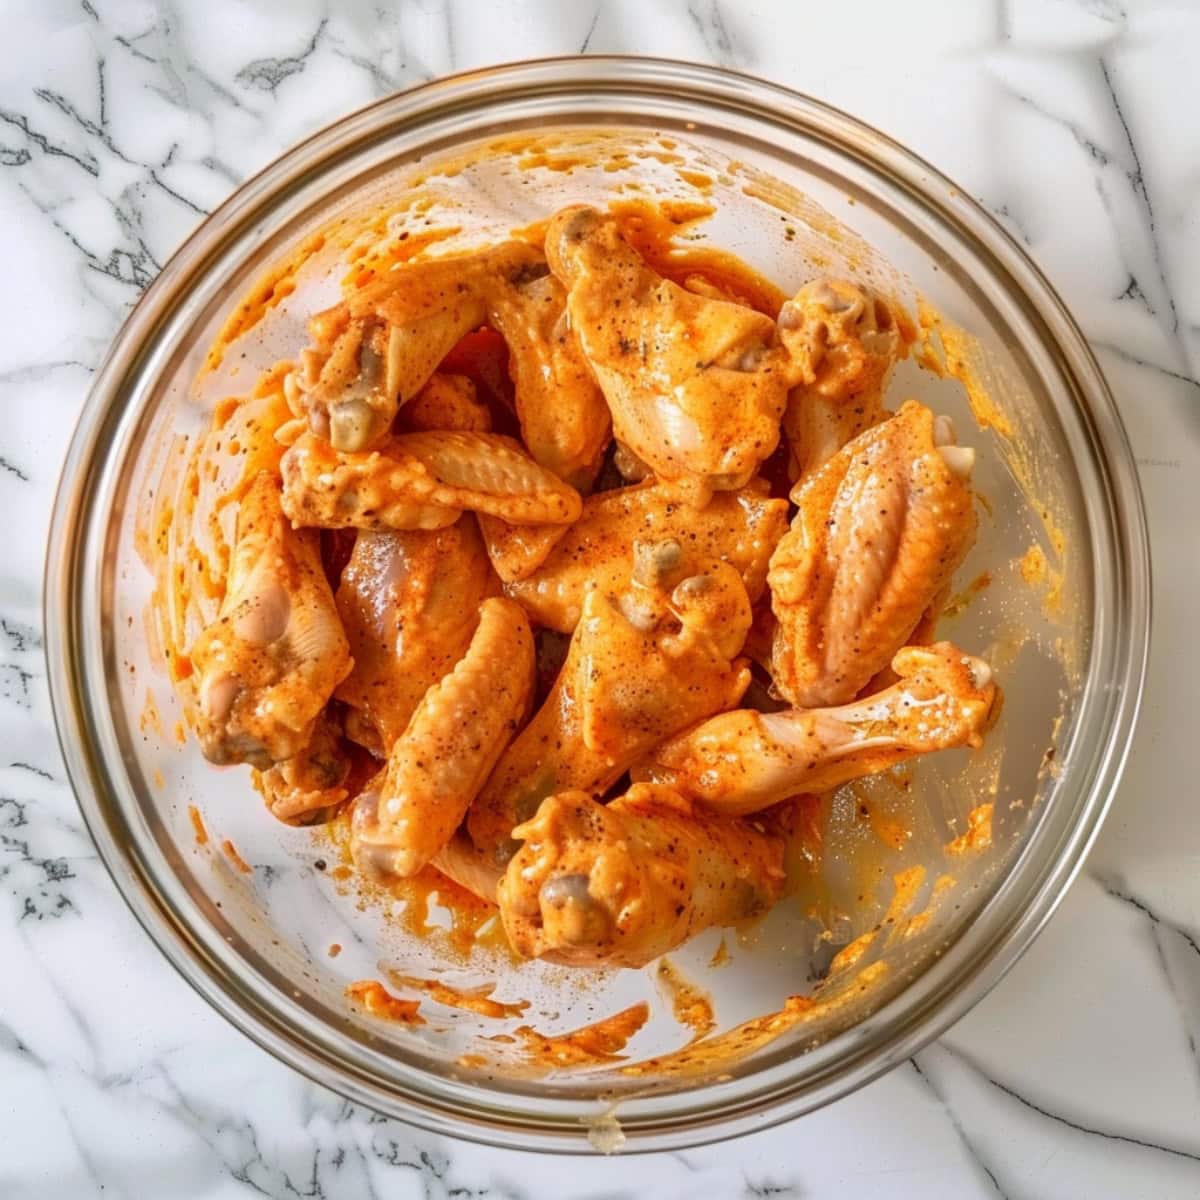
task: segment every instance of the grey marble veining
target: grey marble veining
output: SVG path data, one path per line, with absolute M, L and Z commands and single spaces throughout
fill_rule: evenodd
M 0 238 L 7 281 L 0 293 L 0 501 L 9 515 L 0 574 L 0 1198 L 431 1197 L 1196 1196 L 1200 1189 L 1200 816 L 1190 767 L 1200 658 L 1194 636 L 1200 557 L 1193 521 L 1200 499 L 1200 7 L 1189 3 L 1003 0 L 814 6 L 775 0 L 600 0 L 235 3 L 15 0 L 6 6 L 0 78 Z M 453 1144 L 359 1109 L 282 1067 L 225 1024 L 175 976 L 119 901 L 80 822 L 53 739 L 39 626 L 42 556 L 58 467 L 92 372 L 133 301 L 203 214 L 294 140 L 376 96 L 447 71 L 544 54 L 633 51 L 711 61 L 763 74 L 844 107 L 911 145 L 978 198 L 1029 250 L 1071 306 L 1108 372 L 1133 440 L 1149 510 L 1156 574 L 1155 640 L 1144 714 L 1124 782 L 1098 846 L 1056 918 L 1008 978 L 935 1046 L 859 1094 L 791 1125 L 722 1146 L 651 1158 L 572 1161 Z

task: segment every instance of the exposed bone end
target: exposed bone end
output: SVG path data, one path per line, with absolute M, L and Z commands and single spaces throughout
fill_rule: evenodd
M 335 450 L 352 453 L 365 449 L 375 437 L 378 431 L 380 415 L 364 397 L 353 397 L 337 402 L 330 407 L 328 417 L 328 439 Z
M 582 241 L 603 218 L 599 211 L 586 205 L 575 205 L 567 208 L 556 214 L 554 221 L 557 233 L 563 242 L 572 243 Z
M 379 840 L 380 836 L 379 819 L 380 795 L 373 782 L 355 800 L 351 818 L 351 853 L 355 866 L 363 876 L 377 883 L 385 883 L 414 874 L 422 865 L 408 851 Z
M 678 584 L 672 594 L 672 600 L 678 606 L 683 607 L 690 601 L 697 600 L 710 593 L 718 586 L 712 575 L 700 574 L 687 577 Z
M 981 690 L 987 687 L 993 681 L 993 671 L 987 662 L 974 656 L 964 655 L 962 660 L 970 675 L 975 688 Z
M 539 890 L 539 904 L 542 922 L 554 943 L 576 946 L 594 945 L 604 940 L 609 932 L 612 921 L 604 906 L 589 893 L 589 877 L 581 873 L 558 875 L 544 882 Z
M 308 426 L 316 436 L 324 441 L 329 441 L 331 434 L 331 426 L 329 414 L 323 404 L 314 404 L 308 413 Z
M 964 480 L 969 478 L 974 466 L 976 455 L 974 448 L 954 445 L 938 445 L 937 449 L 949 470 L 955 475 Z
M 862 290 L 847 281 L 826 278 L 815 281 L 802 289 L 797 298 L 802 302 L 825 309 L 829 314 L 841 314 L 857 309 L 861 311 L 865 305 L 865 298 Z
M 682 560 L 683 551 L 679 542 L 673 538 L 659 541 L 636 539 L 633 545 L 633 559 L 632 582 L 648 588 L 659 589 L 663 587 L 673 572 L 677 570 Z
M 786 332 L 792 332 L 800 328 L 803 322 L 803 317 L 799 307 L 794 301 L 790 300 L 783 304 L 778 314 L 777 323 L 779 330 Z
M 554 215 L 547 228 L 545 243 L 545 252 L 548 263 L 555 275 L 563 282 L 569 286 L 581 269 L 580 256 L 585 252 L 583 243 L 592 236 L 604 218 L 596 209 L 583 205 L 574 205 L 563 209 Z
M 932 436 L 933 443 L 935 447 L 949 446 L 957 444 L 957 434 L 955 425 L 951 417 L 944 414 L 940 414 L 934 417 Z

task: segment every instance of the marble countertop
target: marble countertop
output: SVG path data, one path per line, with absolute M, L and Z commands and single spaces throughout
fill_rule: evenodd
M 1200 5 L 1011 0 L 808 6 L 785 0 L 539 0 L 251 3 L 247 0 L 8 0 L 0 81 L 0 246 L 8 283 L 0 292 L 0 505 L 12 515 L 0 564 L 0 1195 L 6 1200 L 111 1197 L 811 1197 L 939 1196 L 1194 1197 L 1200 1193 L 1200 816 L 1186 747 L 1195 721 L 1200 656 L 1193 628 L 1200 564 L 1195 518 L 1200 501 Z M 216 1015 L 167 966 L 120 901 L 83 828 L 54 741 L 39 626 L 42 559 L 58 466 L 95 366 L 130 306 L 183 237 L 243 179 L 303 135 L 383 93 L 444 72 L 542 54 L 633 51 L 716 62 L 756 72 L 840 105 L 910 145 L 974 194 L 1028 248 L 1080 319 L 1116 392 L 1134 445 L 1148 507 L 1156 574 L 1155 638 L 1143 717 L 1123 783 L 1097 847 L 1048 929 L 1000 986 L 942 1039 L 882 1080 L 815 1115 L 744 1140 L 677 1154 L 586 1161 L 491 1150 L 426 1135 L 347 1103 L 275 1062 Z

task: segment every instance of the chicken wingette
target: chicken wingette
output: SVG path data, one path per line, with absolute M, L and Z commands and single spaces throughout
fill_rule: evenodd
M 354 661 L 353 669 L 337 689 L 336 698 L 347 705 L 346 729 L 349 736 L 384 758 L 404 730 L 426 691 L 452 669 L 470 643 L 481 602 L 498 589 L 473 520 L 468 514 L 444 531 L 359 532 L 336 594 L 337 606 Z
M 641 541 L 673 540 L 681 547 L 681 570 L 717 559 L 730 563 L 740 574 L 752 604 L 757 602 L 765 590 L 767 567 L 771 553 L 787 527 L 787 502 L 767 497 L 765 485 L 753 483 L 735 492 L 717 493 L 705 508 L 697 511 L 678 501 L 667 484 L 651 482 L 603 492 L 584 500 L 582 516 L 558 538 L 540 566 L 522 578 L 508 583 L 505 591 L 524 606 L 536 623 L 566 633 L 573 631 L 579 619 L 586 593 L 593 588 L 615 595 L 628 589 L 634 565 L 634 544 Z
M 795 707 L 810 708 L 847 702 L 859 692 L 909 638 L 934 599 L 946 584 L 974 541 L 976 521 L 969 478 L 975 452 L 954 444 L 953 425 L 911 400 L 891 418 L 859 435 L 814 473 L 801 480 L 791 495 L 799 510 L 771 557 L 768 579 L 776 621 L 770 668 L 777 690 Z
M 354 801 L 351 844 L 355 864 L 366 874 L 379 878 L 412 876 L 446 847 L 484 781 L 527 715 L 534 683 L 534 645 L 527 617 L 518 605 L 504 598 L 490 598 L 482 604 L 475 633 L 465 653 L 453 669 L 425 693 L 405 730 L 392 746 L 385 769 Z

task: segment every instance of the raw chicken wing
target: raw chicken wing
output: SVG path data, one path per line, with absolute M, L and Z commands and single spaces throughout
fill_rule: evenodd
M 489 773 L 527 715 L 534 681 L 534 647 L 528 620 L 518 604 L 501 597 L 483 602 L 478 625 L 466 653 L 451 672 L 427 690 L 406 729 L 391 748 L 386 769 L 355 801 L 352 824 L 352 850 L 356 865 L 368 875 L 409 877 L 418 871 L 446 846 Z
M 896 653 L 891 666 L 901 681 L 883 691 L 841 707 L 763 713 L 744 709 L 717 715 L 659 747 L 649 766 L 634 773 L 669 785 L 705 807 L 729 815 L 743 815 L 764 809 L 798 794 L 827 791 L 920 754 L 958 746 L 979 746 L 997 696 L 988 665 L 945 642 L 925 647 L 908 646 Z
M 226 593 L 217 620 L 199 635 L 190 653 L 198 679 L 196 730 L 205 756 L 217 763 L 247 762 L 263 770 L 301 752 L 309 741 L 316 719 L 351 666 L 348 646 L 322 566 L 317 534 L 293 529 L 281 510 L 277 479 L 266 471 L 256 477 L 241 500 Z
M 643 966 L 707 927 L 733 924 L 762 913 L 780 897 L 784 880 L 782 839 L 759 830 L 752 824 L 696 809 L 672 788 L 652 784 L 635 784 L 625 795 L 604 806 L 582 791 L 561 792 L 543 800 L 535 815 L 512 832 L 523 843 L 510 862 L 498 889 L 500 912 L 510 943 L 520 955 L 572 965 Z
M 738 491 L 716 494 L 703 510 L 695 510 L 682 503 L 665 483 L 651 482 L 601 493 L 584 500 L 582 518 L 564 532 L 552 547 L 541 566 L 521 579 L 507 584 L 506 592 L 522 603 L 535 623 L 569 634 L 577 625 L 586 593 L 594 587 L 614 596 L 628 589 L 634 563 L 633 546 L 638 541 L 675 540 L 682 550 L 681 568 L 686 572 L 716 558 L 728 562 L 739 571 L 752 604 L 764 593 L 769 556 L 787 528 L 787 502 L 768 498 L 765 487 L 754 483 Z
M 514 440 L 495 434 L 452 431 L 401 434 L 388 440 L 381 449 L 360 453 L 340 453 L 311 433 L 302 435 L 282 458 L 284 510 L 296 525 L 327 528 L 396 529 L 433 529 L 452 524 L 463 510 L 479 511 L 520 523 L 568 524 L 578 518 L 582 506 L 578 493 L 528 457 Z
M 306 420 L 311 431 L 340 451 L 359 452 L 383 442 L 399 407 L 417 395 L 449 351 L 466 335 L 487 320 L 489 291 L 500 286 L 512 286 L 530 273 L 546 272 L 541 256 L 534 248 L 512 241 L 479 253 L 425 259 L 402 264 L 351 292 L 346 301 L 314 317 L 309 325 L 316 344 L 302 353 L 299 368 L 290 375 L 287 398 L 297 416 Z
M 782 425 L 789 450 L 789 468 L 793 481 L 817 469 L 855 437 L 887 417 L 881 401 L 894 363 L 907 354 L 908 344 L 887 301 L 854 284 L 839 279 L 820 279 L 803 287 L 781 310 L 778 321 L 780 336 L 800 382 L 790 393 Z
M 446 674 L 464 654 L 474 632 L 480 605 L 496 586 L 474 521 L 467 515 L 445 531 L 359 532 L 350 561 L 342 572 L 336 600 L 354 660 L 354 667 L 337 691 L 336 697 L 350 706 L 346 732 L 383 758 L 406 727 L 425 692 Z
M 776 327 L 769 317 L 743 305 L 698 296 L 659 276 L 623 238 L 616 220 L 588 207 L 570 207 L 553 217 L 546 232 L 546 260 L 568 291 L 568 311 L 585 356 L 609 403 L 615 435 L 662 479 L 672 481 L 694 506 L 701 507 L 714 491 L 743 487 L 777 446 L 788 386 L 786 355 L 776 343 Z
M 949 580 L 974 540 L 976 521 L 968 479 L 975 452 L 953 444 L 953 425 L 911 400 L 891 418 L 857 437 L 792 491 L 799 510 L 772 557 L 768 578 L 776 620 L 771 667 L 776 688 L 794 707 L 808 708 L 845 703 L 858 693 L 909 638 L 930 603 Z
M 504 755 L 468 815 L 467 828 L 476 848 L 504 863 L 514 848 L 510 835 L 514 826 L 529 818 L 546 795 L 572 788 L 602 795 L 629 767 L 671 734 L 737 703 L 749 682 L 748 665 L 736 657 L 751 621 L 750 606 L 739 574 L 728 564 L 713 561 L 701 572 L 680 579 L 682 556 L 678 542 L 639 545 L 633 583 L 625 594 L 616 597 L 597 589 L 588 592 L 561 672 L 542 708 Z
M 548 274 L 519 286 L 497 287 L 490 298 L 489 320 L 509 345 L 509 370 L 514 383 L 517 413 L 524 442 L 535 461 L 578 488 L 586 488 L 595 477 L 612 430 L 609 409 L 567 320 L 565 291 L 557 279 Z
M 272 814 L 280 820 L 292 824 L 308 825 L 330 818 L 348 794 L 345 784 L 351 763 L 336 729 L 325 715 L 317 720 L 308 743 L 298 754 L 256 774 L 255 782 Z

